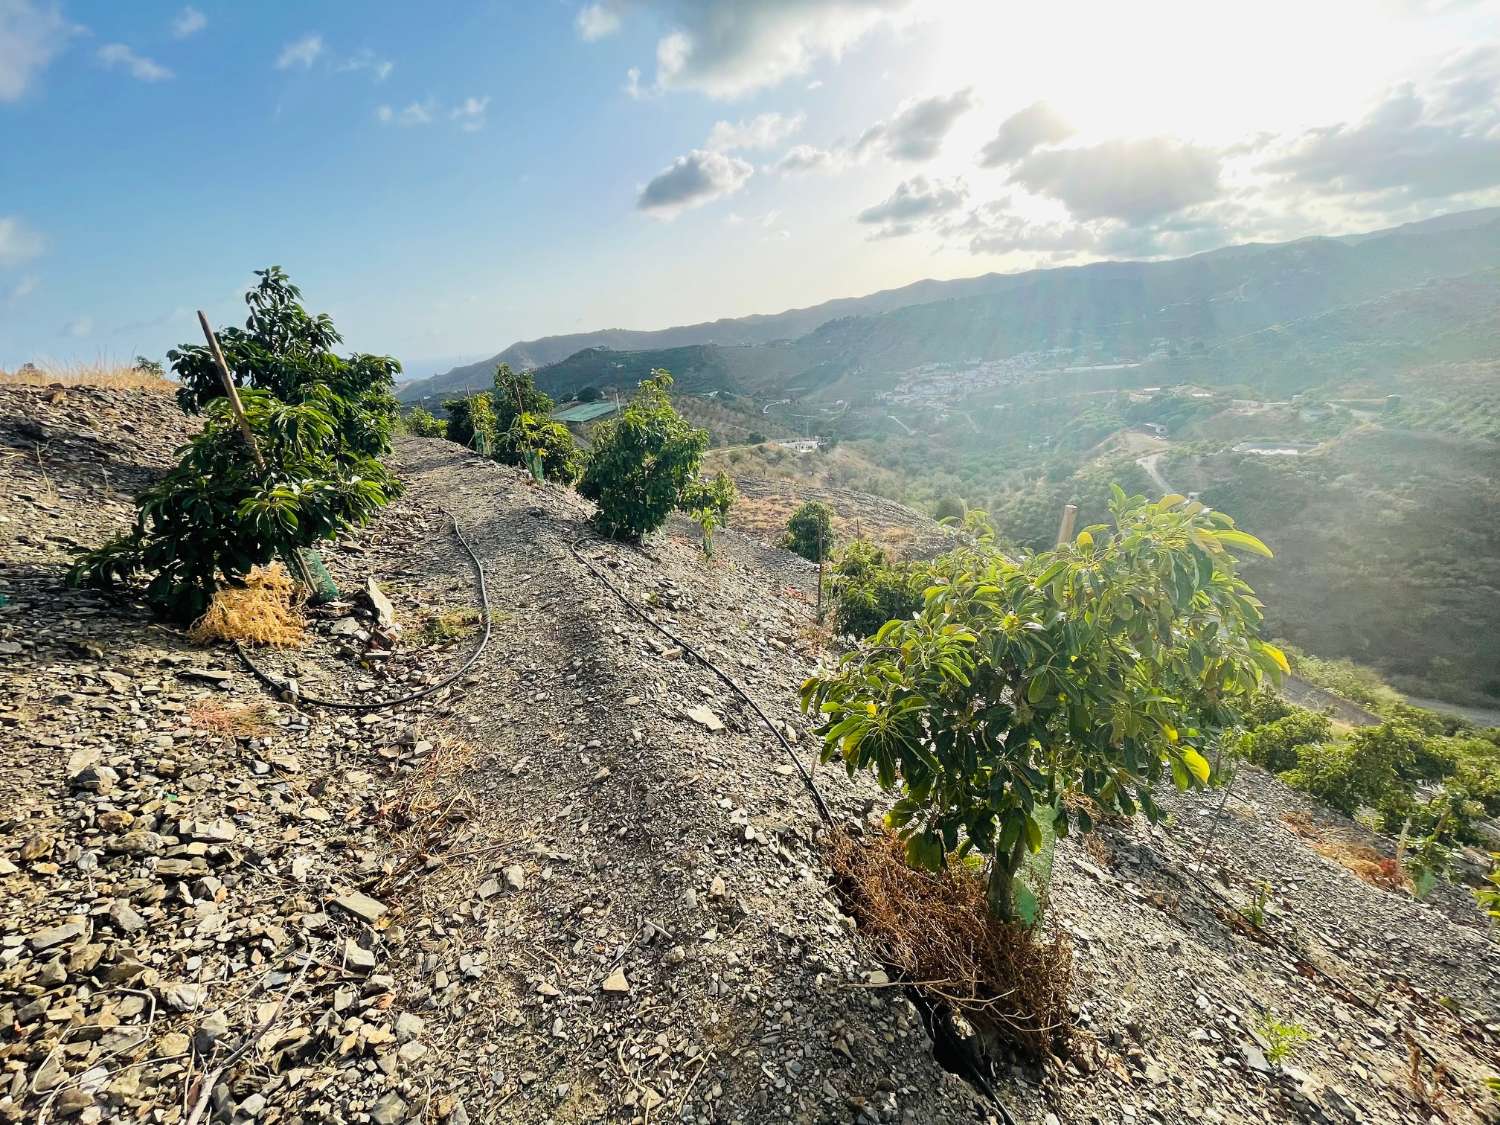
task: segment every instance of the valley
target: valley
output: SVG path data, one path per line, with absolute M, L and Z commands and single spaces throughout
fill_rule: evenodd
M 712 410 L 713 459 L 778 518 L 831 482 L 930 514 L 942 503 L 990 512 L 1003 540 L 1020 549 L 1047 547 L 1063 504 L 1080 504 L 1082 525 L 1099 519 L 1111 480 L 1134 492 L 1193 491 L 1263 535 L 1279 557 L 1250 569 L 1271 608 L 1272 633 L 1321 654 L 1368 663 L 1414 694 L 1480 707 L 1500 699 L 1500 651 L 1484 639 L 1500 628 L 1496 497 L 1500 492 L 1500 220 L 1493 208 L 1353 237 L 1227 248 L 1176 262 L 1118 263 L 920 285 L 812 310 L 642 334 L 587 337 L 588 347 L 557 358 L 584 336 L 522 344 L 500 355 L 537 360 L 537 385 L 563 399 L 588 386 L 624 393 L 658 367 L 673 371 L 679 401 Z M 478 379 L 482 364 L 409 386 L 402 393 L 437 406 L 444 386 Z M 833 498 L 852 536 L 861 503 Z M 759 443 L 819 438 L 815 454 Z M 774 520 L 747 516 L 750 528 L 771 531 Z

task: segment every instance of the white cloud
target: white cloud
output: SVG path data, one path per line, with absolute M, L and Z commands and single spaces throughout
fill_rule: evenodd
M 578 11 L 575 21 L 575 26 L 579 35 L 585 40 L 591 42 L 608 37 L 619 30 L 621 22 L 620 15 L 613 5 L 606 3 L 591 3 Z
M 315 33 L 308 33 L 284 46 L 276 59 L 275 68 L 284 70 L 296 67 L 308 69 L 324 51 L 322 35 Z
M 344 72 L 368 71 L 375 82 L 383 82 L 394 69 L 394 63 L 378 56 L 369 48 L 362 48 L 338 65 L 337 71 Z
M 1465 51 L 1445 64 L 1423 89 L 1409 83 L 1393 89 L 1360 121 L 1311 129 L 1294 138 L 1271 142 L 1264 170 L 1283 177 L 1290 187 L 1357 196 L 1391 196 L 1393 200 L 1436 199 L 1500 186 L 1500 47 L 1490 46 Z
M 34 3 L 29 0 L 0 0 L 0 102 L 12 102 L 22 97 L 31 83 L 66 46 L 71 37 L 80 31 L 63 17 L 58 5 L 50 3 Z
M 904 103 L 890 122 L 879 122 L 869 128 L 860 138 L 854 147 L 854 154 L 861 157 L 872 151 L 881 151 L 892 159 L 908 162 L 919 162 L 929 160 L 938 154 L 947 135 L 960 118 L 976 104 L 972 89 L 965 88 L 950 95 L 937 95 Z
M 199 10 L 191 6 L 185 6 L 172 21 L 171 30 L 174 38 L 181 39 L 187 38 L 200 32 L 207 26 L 208 21 L 206 16 Z
M 18 265 L 39 256 L 45 248 L 45 239 L 16 216 L 0 216 L 0 268 Z
M 1136 140 L 1114 140 L 1087 147 L 1036 150 L 1015 166 L 1009 179 L 1034 194 L 1060 201 L 1076 219 L 1116 218 L 1140 224 L 1216 197 L 1220 191 L 1220 156 L 1214 151 L 1164 138 L 1151 138 Z
M 387 105 L 377 106 L 376 117 L 382 124 L 394 124 L 402 126 L 424 126 L 430 124 L 440 111 L 440 107 L 434 98 L 419 102 L 413 102 L 398 111 Z
M 94 329 L 94 322 L 91 316 L 80 316 L 63 327 L 63 331 L 67 336 L 77 339 L 85 338 L 91 335 Z
M 641 70 L 636 67 L 629 67 L 626 73 L 626 82 L 623 88 L 627 95 L 633 99 L 640 99 L 645 95 L 641 85 Z
M 169 79 L 173 76 L 170 70 L 151 59 L 138 54 L 125 44 L 113 43 L 100 47 L 97 53 L 99 60 L 111 69 L 123 69 L 135 79 L 146 82 L 156 82 Z
M 774 166 L 774 171 L 787 175 L 829 172 L 837 170 L 845 165 L 845 157 L 841 153 L 804 144 L 800 144 L 789 149 Z
M 671 29 L 657 42 L 655 87 L 659 90 L 695 90 L 717 98 L 732 98 L 775 85 L 792 76 L 806 73 L 818 60 L 837 59 L 876 28 L 898 22 L 914 8 L 914 0 L 642 0 L 643 5 L 656 9 Z
M 887 199 L 860 212 L 857 218 L 863 224 L 883 226 L 872 237 L 878 238 L 897 237 L 914 232 L 919 222 L 945 215 L 963 206 L 968 196 L 968 188 L 960 178 L 951 181 L 931 180 L 919 175 L 901 183 Z
M 753 174 L 753 165 L 729 154 L 704 150 L 694 150 L 675 161 L 650 181 L 641 191 L 637 201 L 637 208 L 659 217 L 670 218 L 683 211 L 739 191 Z
M 740 149 L 763 149 L 772 147 L 798 131 L 806 120 L 803 113 L 787 115 L 768 111 L 748 120 L 742 120 L 737 123 L 721 120 L 714 125 L 705 144 L 706 148 L 716 151 L 730 151 Z
M 410 103 L 399 110 L 388 104 L 377 105 L 375 112 L 376 120 L 383 124 L 407 127 L 427 126 L 444 117 L 453 122 L 464 132 L 476 132 L 483 129 L 487 122 L 487 109 L 491 100 L 489 96 L 470 96 L 451 108 L 445 108 L 436 97 Z
M 7 295 L 7 302 L 13 303 L 22 300 L 36 290 L 39 284 L 39 279 L 33 275 L 28 275 L 22 277 L 9 291 Z
M 980 155 L 980 166 L 989 168 L 1011 163 L 1027 155 L 1038 147 L 1064 141 L 1074 133 L 1072 127 L 1046 102 L 1039 101 L 1013 114 L 1002 123 L 995 137 L 987 143 Z
M 487 107 L 491 100 L 489 96 L 479 97 L 470 96 L 451 111 L 450 118 L 459 123 L 459 127 L 465 132 L 476 132 L 485 128 Z

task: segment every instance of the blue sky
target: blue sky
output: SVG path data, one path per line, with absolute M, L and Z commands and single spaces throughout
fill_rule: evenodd
M 1500 1 L 1342 0 L 1237 4 L 1179 0 L 1015 6 L 988 0 L 536 0 L 466 4 L 133 4 L 0 0 L 0 367 L 155 356 L 194 335 L 194 307 L 222 323 L 242 320 L 238 296 L 258 266 L 284 265 L 315 309 L 331 312 L 351 347 L 397 355 L 415 375 L 498 350 L 518 338 L 609 326 L 647 328 L 791 307 L 914 281 L 1114 257 L 1172 256 L 1230 242 L 1362 229 L 1500 201 Z

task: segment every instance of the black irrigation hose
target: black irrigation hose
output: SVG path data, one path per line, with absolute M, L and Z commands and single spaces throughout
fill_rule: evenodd
M 569 547 L 575 557 L 587 569 L 632 612 L 706 667 L 750 706 L 783 747 L 800 774 L 810 793 L 821 818 L 830 828 L 834 826 L 832 817 L 812 778 L 783 734 L 758 705 L 731 677 L 691 645 L 660 624 L 632 601 L 580 552 L 579 545 L 584 539 L 577 539 Z
M 393 699 L 367 703 L 355 703 L 326 699 L 294 692 L 288 682 L 280 680 L 259 668 L 252 662 L 239 641 L 235 641 L 235 649 L 245 667 L 262 682 L 278 694 L 292 699 L 297 703 L 355 712 L 369 712 L 398 706 L 413 702 L 436 693 L 470 670 L 484 651 L 491 637 L 492 622 L 487 584 L 483 566 L 472 547 L 461 531 L 455 516 L 444 509 L 451 522 L 454 533 L 470 558 L 478 578 L 484 627 L 479 645 L 461 667 L 436 682 L 410 694 Z

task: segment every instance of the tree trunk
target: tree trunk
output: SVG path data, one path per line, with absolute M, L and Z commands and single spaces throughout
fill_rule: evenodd
M 1014 880 L 1024 857 L 1026 845 L 1026 836 L 1023 830 L 1007 853 L 998 848 L 993 856 L 987 891 L 987 895 L 990 911 L 998 920 L 1013 923 L 1016 919 L 1014 891 Z

